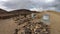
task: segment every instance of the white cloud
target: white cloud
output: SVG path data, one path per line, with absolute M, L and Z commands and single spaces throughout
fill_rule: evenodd
M 55 1 L 56 0 L 45 0 L 46 3 L 51 3 Z
M 4 1 L 5 2 L 10 0 L 0 0 L 0 1 Z
M 29 10 L 34 11 L 43 11 L 45 9 L 41 8 L 32 8 Z
M 47 9 L 51 10 L 49 9 L 53 10 L 60 9 L 59 6 L 60 8 L 60 4 L 58 0 L 0 0 L 0 8 L 2 8 L 6 10 L 10 10 L 19 9 L 28 9 L 33 8 L 31 9 L 36 8 L 40 8 L 38 9 L 42 10 L 45 9 L 43 10 Z M 56 4 L 59 5 L 57 8 Z

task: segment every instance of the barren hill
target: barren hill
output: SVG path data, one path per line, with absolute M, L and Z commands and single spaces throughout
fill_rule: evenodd
M 27 15 L 33 13 L 38 13 L 40 12 L 32 11 L 25 9 L 14 10 L 9 12 L 2 9 L 0 9 L 0 20 L 1 18 L 5 19 L 6 17 L 9 18 L 20 15 L 20 14 L 23 15 Z
M 1 9 L 0 9 L 0 14 L 8 13 L 6 12 L 8 11 Z

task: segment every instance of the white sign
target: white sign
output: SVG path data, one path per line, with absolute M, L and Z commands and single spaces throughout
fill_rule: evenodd
M 43 20 L 48 21 L 49 20 L 49 16 L 50 15 L 46 14 L 44 15 L 43 16 Z

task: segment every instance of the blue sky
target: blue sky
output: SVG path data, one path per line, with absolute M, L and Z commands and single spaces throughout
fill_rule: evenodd
M 44 10 L 53 10 L 60 11 L 60 0 L 0 0 L 0 8 L 7 10 L 11 10 L 18 9 L 28 9 L 39 8 L 39 9 L 42 8 Z

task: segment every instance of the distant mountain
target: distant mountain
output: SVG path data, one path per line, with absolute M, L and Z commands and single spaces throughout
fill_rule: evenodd
M 0 18 L 6 18 L 10 17 L 17 16 L 21 14 L 22 15 L 27 15 L 33 13 L 40 13 L 36 11 L 32 11 L 25 9 L 14 10 L 9 12 L 2 9 L 0 9 Z
M 9 11 L 11 12 L 9 13 L 18 14 L 16 13 L 21 14 L 28 14 L 35 13 L 39 13 L 36 11 L 32 11 L 25 9 L 20 9 L 18 10 Z
M 0 9 L 0 14 L 8 13 L 6 12 L 8 11 L 1 9 Z
M 21 9 L 10 11 L 9 12 L 5 10 L 1 9 L 0 10 L 0 18 L 9 18 L 14 17 L 20 15 L 27 15 L 33 13 L 41 13 L 37 11 L 33 11 L 25 9 Z M 47 12 L 56 13 L 54 14 L 59 14 L 60 16 L 60 12 L 53 11 L 51 10 L 47 10 Z M 42 13 L 44 12 L 43 10 Z

